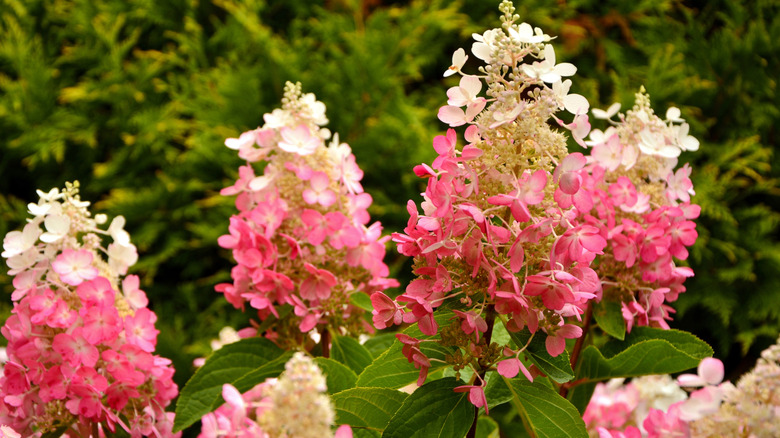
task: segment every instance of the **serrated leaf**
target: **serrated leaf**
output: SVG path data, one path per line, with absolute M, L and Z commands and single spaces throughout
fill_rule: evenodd
M 381 387 L 398 389 L 417 381 L 420 369 L 415 368 L 414 364 L 410 363 L 402 353 L 403 344 L 396 340 L 391 347 L 373 361 L 358 377 L 357 387 Z M 450 349 L 431 342 L 431 343 L 420 343 L 420 349 L 429 359 L 438 359 L 430 363 L 429 374 L 441 369 L 451 366 L 443 362 L 446 355 L 451 353 Z
M 399 391 L 385 388 L 352 388 L 333 395 L 331 399 L 335 410 L 337 424 L 347 424 L 351 426 L 356 437 L 365 436 L 380 436 L 392 417 L 402 404 L 408 395 Z
M 624 340 L 626 332 L 626 324 L 621 311 L 621 304 L 615 301 L 611 301 L 604 299 L 599 303 L 594 305 L 593 310 L 593 315 L 600 328 L 609 335 L 620 340 Z
M 332 359 L 317 357 L 314 361 L 326 377 L 327 390 L 328 394 L 334 394 L 354 387 L 357 380 L 357 375 L 348 367 Z
M 584 349 L 578 370 L 578 378 L 596 381 L 619 377 L 633 377 L 654 374 L 669 374 L 683 371 L 696 367 L 703 358 L 712 356 L 713 350 L 705 342 L 687 332 L 646 327 L 635 327 L 624 341 L 610 341 L 600 350 L 591 345 Z
M 403 344 L 395 340 L 392 345 L 373 361 L 358 377 L 357 387 L 381 387 L 398 389 L 417 381 L 419 370 L 402 355 Z M 452 353 L 452 348 L 444 347 L 435 342 L 420 342 L 420 350 L 429 358 L 438 360 L 432 361 L 429 370 L 430 375 L 451 365 L 444 362 L 447 355 Z M 453 311 L 439 308 L 433 317 L 440 326 L 454 316 Z M 421 333 L 416 324 L 405 329 L 403 333 L 421 340 L 433 339 L 433 336 L 426 336 Z
M 443 378 L 425 384 L 409 396 L 391 419 L 381 438 L 419 438 L 438 437 L 459 438 L 465 436 L 474 421 L 475 409 L 468 399 L 468 392 L 461 393 L 453 392 L 454 388 L 464 383 L 454 378 Z
M 540 438 L 588 438 L 584 422 L 576 408 L 567 400 L 548 387 L 538 382 L 530 383 L 522 377 L 511 379 L 502 378 L 505 385 L 512 394 L 512 402 L 518 412 L 524 420 L 525 425 L 533 432 L 533 436 Z
M 343 336 L 335 336 L 332 341 L 330 353 L 332 358 L 350 368 L 358 375 L 373 361 L 373 357 L 366 348 L 361 345 L 358 341 L 352 338 Z
M 568 352 L 566 351 L 555 357 L 551 356 L 547 351 L 545 343 L 547 336 L 544 332 L 537 331 L 531 340 L 526 351 L 530 359 L 540 370 L 557 383 L 562 383 L 570 381 L 574 378 L 574 372 L 571 366 Z M 520 347 L 527 344 L 531 335 L 529 331 L 526 329 L 519 332 L 509 332 L 510 336 L 517 346 Z
M 245 392 L 270 377 L 276 377 L 284 370 L 284 366 L 293 353 L 282 350 L 267 339 L 259 338 L 249 338 L 225 346 L 215 352 L 187 383 L 181 392 L 177 403 L 174 430 L 179 431 L 189 426 L 206 414 L 214 410 L 223 403 L 221 393 L 223 384 L 228 383 L 232 384 L 241 392 Z

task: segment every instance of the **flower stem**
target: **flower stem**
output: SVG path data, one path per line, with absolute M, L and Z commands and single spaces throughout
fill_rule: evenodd
M 572 369 L 576 371 L 577 365 L 581 351 L 584 345 L 585 338 L 589 335 L 590 326 L 592 321 L 592 302 L 589 301 L 585 314 L 583 325 L 583 332 L 582 337 L 578 338 L 573 349 L 570 361 Z M 563 384 L 560 389 L 559 394 L 566 399 L 570 386 L 569 385 Z
M 322 354 L 324 358 L 329 358 L 330 352 L 330 342 L 331 338 L 329 329 L 327 327 L 323 329 L 321 336 Z
M 485 342 L 487 347 L 490 346 L 494 324 L 496 316 L 494 305 L 487 305 L 486 312 L 485 321 L 487 325 L 487 329 L 484 336 Z M 479 414 L 479 408 L 475 406 L 475 417 L 470 429 L 465 438 L 476 438 L 477 426 Z M 483 382 L 488 368 L 487 366 L 486 366 L 479 371 L 479 377 Z

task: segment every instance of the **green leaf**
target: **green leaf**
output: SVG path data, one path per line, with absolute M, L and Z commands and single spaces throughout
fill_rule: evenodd
M 620 340 L 624 340 L 626 332 L 626 324 L 621 311 L 621 304 L 615 301 L 611 301 L 604 299 L 593 307 L 593 314 L 599 326 L 603 331 L 611 336 Z
M 357 387 L 383 387 L 396 389 L 401 388 L 416 381 L 419 375 L 419 370 L 402 355 L 403 344 L 399 341 L 395 340 L 392 345 L 374 360 L 358 377 Z M 438 360 L 432 361 L 429 370 L 430 375 L 451 365 L 443 362 L 448 354 L 452 354 L 452 348 L 444 347 L 435 342 L 420 342 L 420 350 L 429 358 Z M 455 315 L 450 309 L 440 308 L 434 314 L 434 318 L 440 327 Z M 421 340 L 432 339 L 436 337 L 423 335 L 416 324 L 405 329 L 403 333 Z
M 396 340 L 395 333 L 384 333 L 373 337 L 367 340 L 363 345 L 372 355 L 375 358 L 379 356 L 393 344 Z
M 359 292 L 357 293 L 353 293 L 350 297 L 350 303 L 360 308 L 369 312 L 374 311 L 370 298 L 366 293 Z
M 314 361 L 326 377 L 327 390 L 329 394 L 334 394 L 354 387 L 357 380 L 357 375 L 348 367 L 332 359 L 317 357 Z
M 476 437 L 479 438 L 500 438 L 499 426 L 497 422 L 491 418 L 486 416 L 482 416 L 478 418 Z
M 540 438 L 548 437 L 553 438 L 587 438 L 588 434 L 583 421 L 577 409 L 567 400 L 548 387 L 540 383 L 530 383 L 523 377 L 511 379 L 503 378 L 505 385 L 512 394 L 512 402 L 523 420 L 527 428 L 533 432 L 533 436 Z
M 485 379 L 487 382 L 485 389 L 485 393 L 488 404 L 488 408 L 492 409 L 496 406 L 509 402 L 513 397 L 512 393 L 504 382 L 503 377 L 496 372 L 491 371 L 486 374 Z
M 465 436 L 472 424 L 475 417 L 475 409 L 468 399 L 468 392 L 457 393 L 452 390 L 464 383 L 454 378 L 444 378 L 427 383 L 419 388 L 406 399 L 390 421 L 382 436 L 384 438 L 415 438 L 442 437 L 459 438 Z
M 600 350 L 591 345 L 584 349 L 578 370 L 578 377 L 593 381 L 605 380 L 616 377 L 631 377 L 654 374 L 666 374 L 679 372 L 696 367 L 703 358 L 712 356 L 713 350 L 706 343 L 695 336 L 683 331 L 644 327 L 635 327 L 624 341 L 610 341 Z
M 358 375 L 372 362 L 373 358 L 369 351 L 356 340 L 352 338 L 344 336 L 335 336 L 332 341 L 331 350 L 331 357 L 337 361 L 346 365 L 350 368 Z
M 62 426 L 52 431 L 42 434 L 41 438 L 60 438 L 70 427 L 70 425 L 66 426 Z
M 596 382 L 589 382 L 573 387 L 569 393 L 569 401 L 576 407 L 580 414 L 584 414 L 585 410 L 591 399 L 596 386 Z
M 420 372 L 402 353 L 403 344 L 396 340 L 391 347 L 373 361 L 358 377 L 357 387 L 381 387 L 398 389 L 417 381 Z M 430 363 L 429 374 L 441 369 L 451 366 L 444 362 L 446 355 L 451 353 L 450 349 L 432 342 L 420 343 L 420 350 L 430 359 L 439 359 Z
M 373 436 L 378 437 L 385 428 L 394 414 L 400 407 L 408 395 L 400 391 L 384 388 L 362 388 L 358 387 L 346 390 L 331 396 L 336 415 L 336 424 L 350 424 L 356 436 Z
M 541 331 L 537 331 L 527 348 L 526 351 L 532 362 L 543 372 L 549 377 L 558 383 L 568 382 L 574 378 L 574 372 L 571 367 L 568 351 L 566 351 L 555 357 L 551 356 L 547 351 L 545 343 L 547 335 Z M 518 347 L 526 345 L 531 335 L 528 329 L 518 332 L 509 332 L 509 335 Z
M 667 374 L 679 372 L 696 367 L 703 358 L 711 356 L 713 352 L 710 346 L 693 335 L 683 331 L 644 327 L 635 327 L 624 341 L 611 340 L 599 350 L 592 346 L 584 348 L 577 372 L 578 379 L 583 379 L 583 383 L 573 387 L 568 398 L 581 413 L 585 410 L 595 388 L 596 382 L 618 377 L 632 377 L 655 374 Z
M 293 353 L 282 350 L 265 338 L 250 338 L 225 346 L 215 352 L 187 383 L 181 392 L 177 403 L 174 430 L 178 431 L 188 427 L 207 413 L 211 412 L 223 403 L 221 393 L 223 384 L 228 383 L 232 384 L 241 392 L 245 392 L 270 377 L 276 377 L 284 370 L 284 366 Z

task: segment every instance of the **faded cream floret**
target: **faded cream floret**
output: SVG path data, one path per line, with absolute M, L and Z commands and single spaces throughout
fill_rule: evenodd
M 275 438 L 317 438 L 333 436 L 331 430 L 335 417 L 333 407 L 326 393 L 327 389 L 325 377 L 313 361 L 304 353 L 296 352 L 290 360 L 285 364 L 285 371 L 274 384 L 269 387 L 266 395 L 273 408 L 263 413 L 257 421 L 263 431 Z
M 763 352 L 757 362 L 755 368 L 743 376 L 736 385 L 726 390 L 725 399 L 717 412 L 690 424 L 691 437 L 733 437 L 772 438 L 780 436 L 780 337 L 776 343 Z

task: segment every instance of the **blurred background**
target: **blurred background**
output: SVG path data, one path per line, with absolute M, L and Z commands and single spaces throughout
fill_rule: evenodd
M 350 144 L 365 174 L 363 185 L 375 200 L 370 212 L 389 232 L 401 230 L 407 222 L 406 200 L 418 198 L 425 185 L 410 171 L 414 165 L 433 160 L 432 138 L 447 129 L 435 116 L 458 77 L 441 77 L 459 46 L 470 52 L 472 35 L 500 25 L 497 0 L 397 1 L 369 0 L 0 0 L 0 235 L 23 226 L 27 203 L 37 201 L 35 190 L 63 187 L 65 181 L 80 180 L 83 200 L 93 201 L 93 214 L 123 215 L 141 259 L 130 271 L 139 275 L 159 320 L 158 354 L 174 359 L 177 383 L 182 386 L 193 372 L 192 359 L 210 353 L 209 342 L 223 326 L 244 327 L 248 318 L 213 291 L 214 284 L 230 279 L 231 255 L 216 245 L 234 211 L 233 198 L 220 197 L 219 190 L 234 183 L 241 160 L 222 141 L 262 124 L 262 115 L 279 106 L 285 80 L 298 81 L 327 105 L 329 128 Z M 751 367 L 759 351 L 776 341 L 780 326 L 780 158 L 776 152 L 780 119 L 780 4 L 775 0 L 727 1 L 516 0 L 521 19 L 553 36 L 558 61 L 577 65 L 572 92 L 585 95 L 594 107 L 605 108 L 617 100 L 628 110 L 641 84 L 649 91 L 656 112 L 663 115 L 669 105 L 679 107 L 702 147 L 680 158 L 692 164 L 697 203 L 702 206 L 698 240 L 688 261 L 696 273 L 677 303 L 674 327 L 694 332 L 713 346 L 732 380 Z M 410 278 L 410 265 L 390 247 L 387 262 L 403 286 Z M 10 277 L 0 273 L 0 322 L 10 314 Z M 463 70 L 476 73 L 473 55 Z

